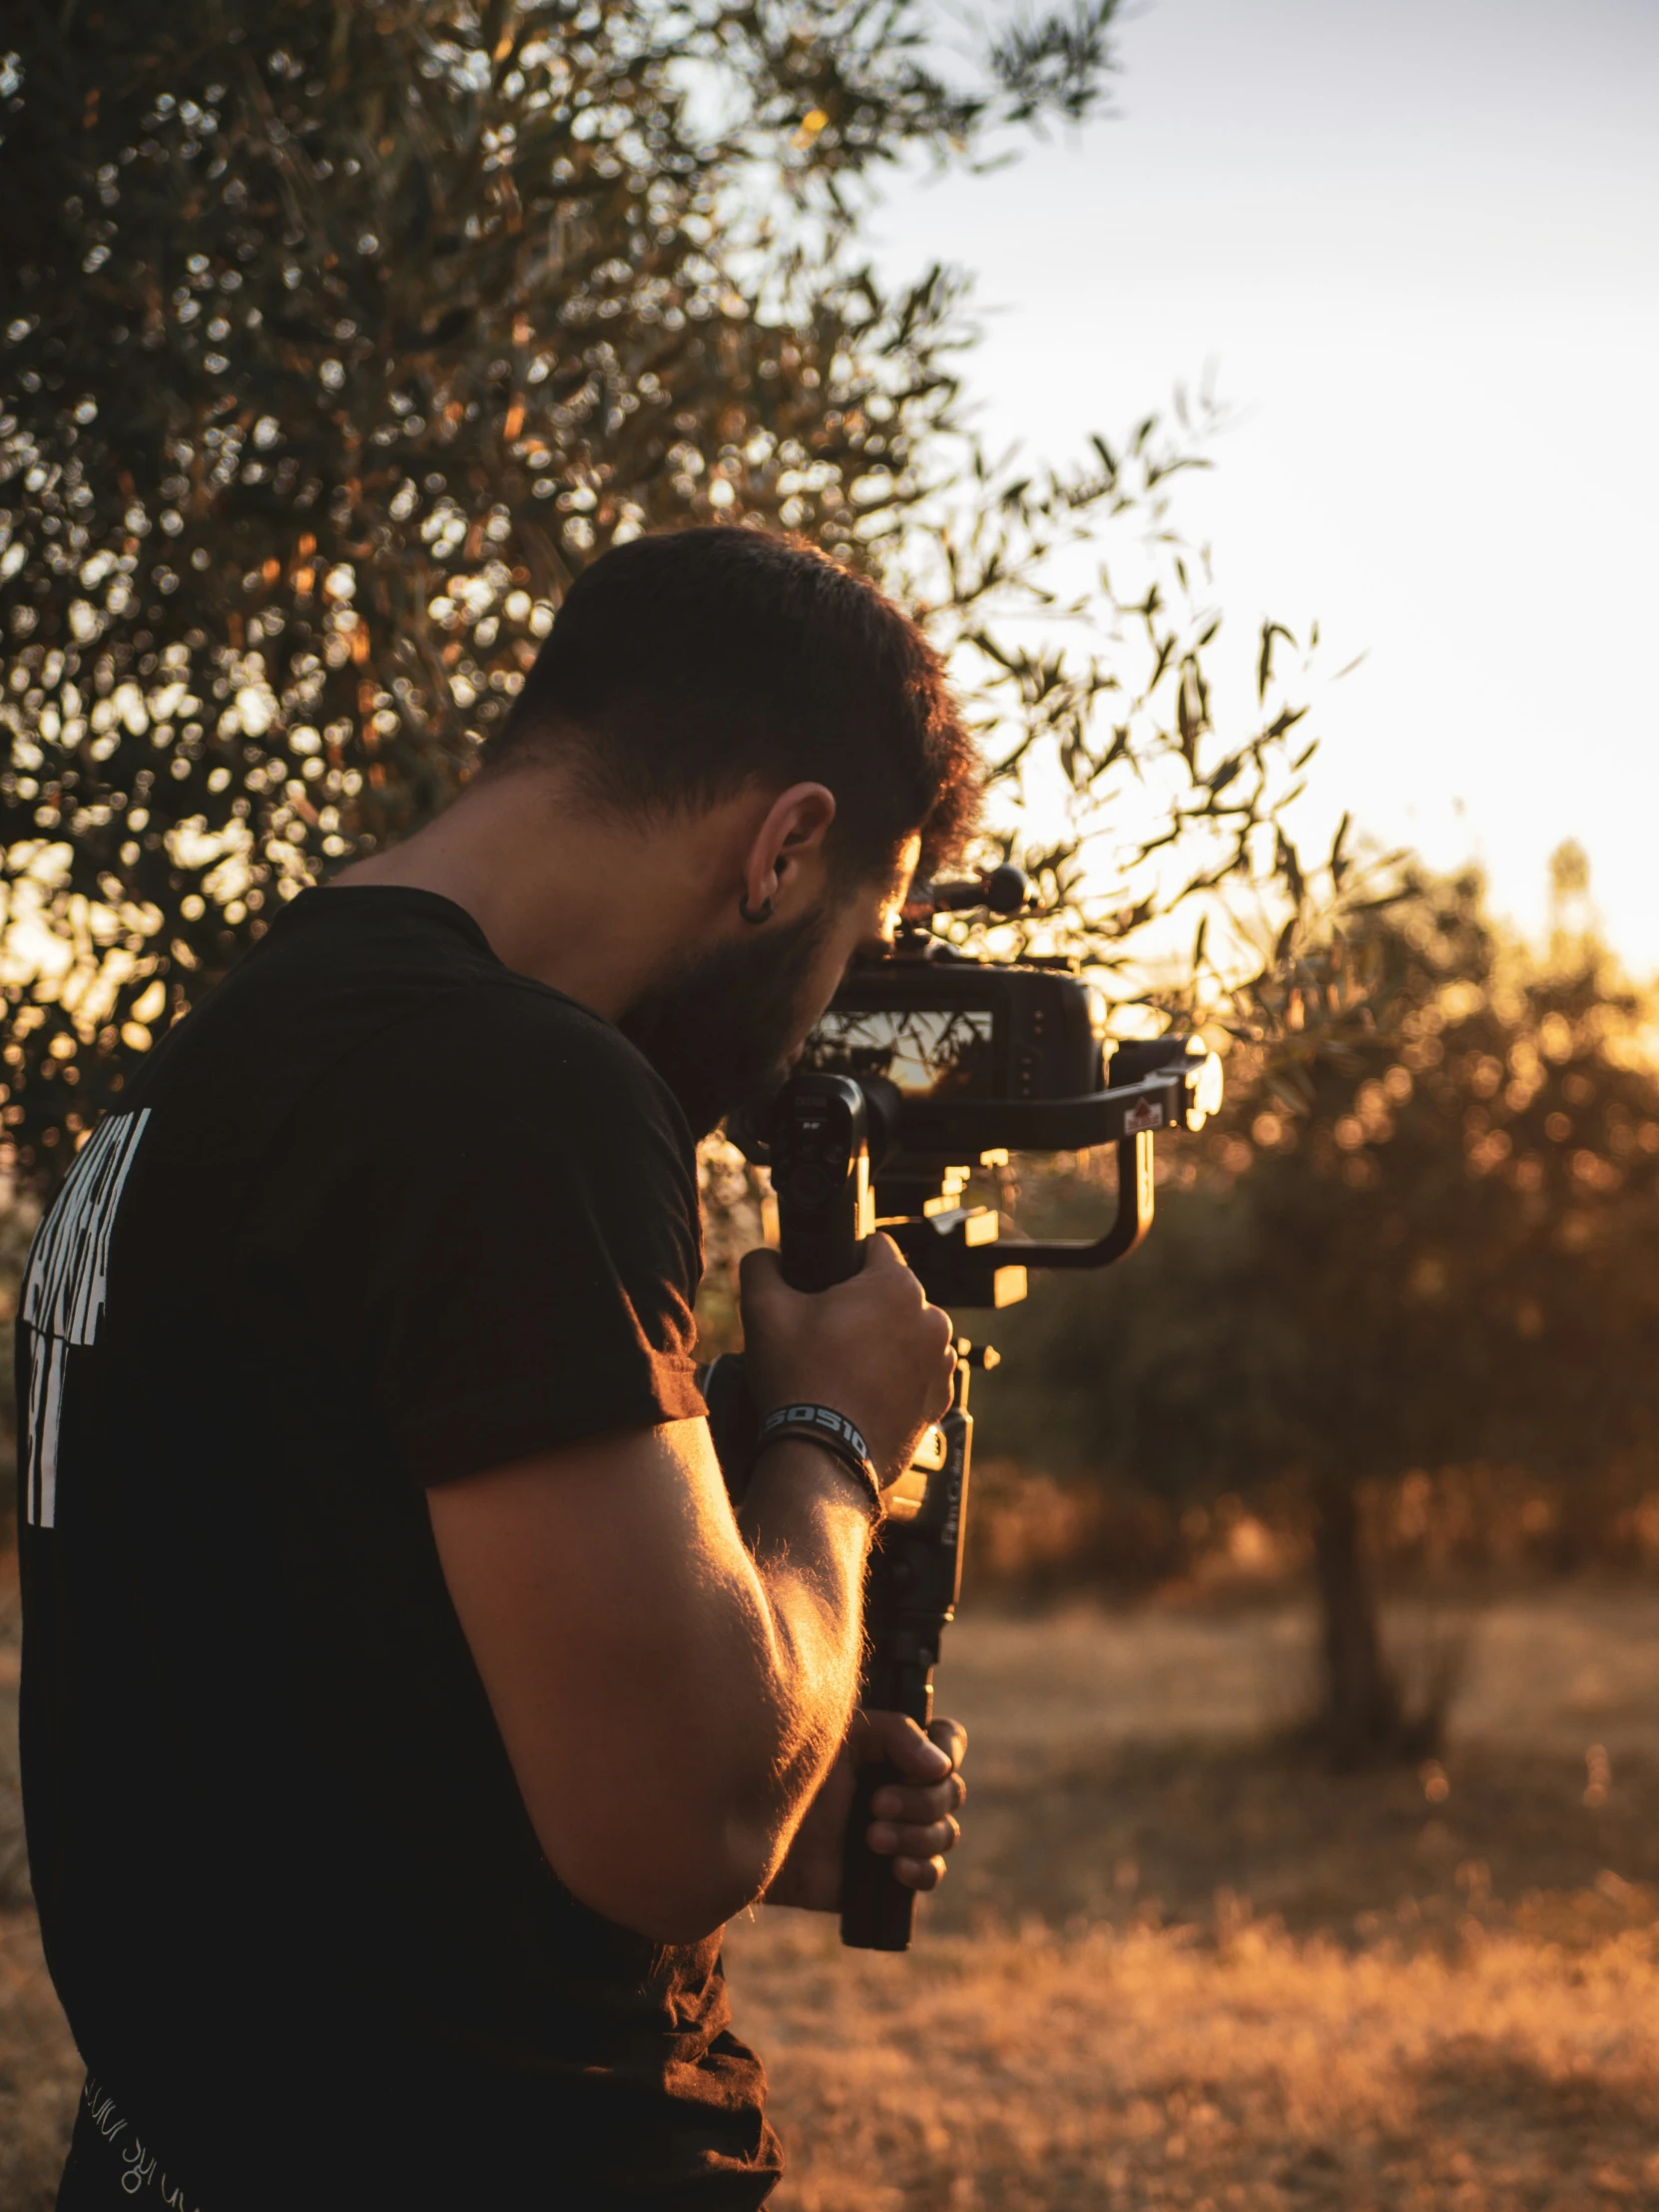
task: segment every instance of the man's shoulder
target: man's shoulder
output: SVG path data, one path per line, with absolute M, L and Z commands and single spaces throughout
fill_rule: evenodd
M 595 1127 L 655 1142 L 688 1164 L 695 1149 L 674 1095 L 635 1046 L 597 1011 L 502 964 L 471 921 L 446 902 L 420 894 L 362 904 L 346 892 L 317 891 L 172 1033 L 132 1087 L 134 1106 L 153 1105 L 195 1145 L 204 1124 L 213 1151 L 261 1154 L 285 1131 L 325 1129 L 330 1151 L 396 1147 L 400 1131 L 419 1142 L 448 1134 L 511 1145 L 529 1135 Z
M 385 1055 L 400 1062 L 429 1051 L 443 1055 L 450 1082 L 501 1098 L 519 1096 L 528 1105 L 538 1097 L 595 1120 L 615 1115 L 652 1124 L 689 1154 L 695 1148 L 675 1096 L 638 1048 L 602 1015 L 544 984 L 500 968 L 433 994 L 426 1005 L 403 1020 L 382 1041 Z
M 498 966 L 430 992 L 394 1020 L 365 1029 L 351 1049 L 309 1087 L 290 1129 L 301 1153 L 335 1163 L 360 1162 L 377 1184 L 394 1188 L 412 1167 L 428 1192 L 447 1191 L 453 1201 L 498 1188 L 565 1190 L 579 1184 L 614 1206 L 651 1201 L 689 1214 L 697 1211 L 696 1147 L 676 1097 L 637 1048 L 597 1012 L 549 987 Z

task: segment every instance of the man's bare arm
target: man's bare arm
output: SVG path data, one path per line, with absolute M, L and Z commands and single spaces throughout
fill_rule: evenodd
M 781 1444 L 760 1461 L 749 1507 L 758 1549 L 748 1549 L 732 1517 L 705 1421 L 621 1432 L 430 1491 L 430 1513 L 444 1574 L 542 1848 L 561 1881 L 598 1913 L 659 1940 L 691 1940 L 710 1933 L 765 1889 L 848 1727 L 857 1677 L 860 1585 L 870 1514 L 855 1484 L 831 1458 L 807 1444 Z
M 574 1894 L 609 1918 L 661 1940 L 691 1939 L 711 1932 L 766 1888 L 847 1732 L 856 1688 L 870 1503 L 854 1476 L 808 1441 L 778 1443 L 759 1458 L 738 1528 L 704 1420 L 614 1434 L 428 1492 L 439 1558 L 534 1826 L 551 1865 Z M 816 1399 L 856 1421 L 885 1479 L 907 1466 L 920 1429 L 948 1403 L 953 1359 L 949 1318 L 931 1307 L 888 1239 L 871 1238 L 858 1277 L 812 1297 L 787 1288 L 771 1253 L 745 1259 L 743 1301 L 751 1382 L 761 1408 Z

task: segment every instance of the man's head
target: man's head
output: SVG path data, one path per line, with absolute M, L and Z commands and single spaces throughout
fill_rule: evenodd
M 716 926 L 690 934 L 681 953 L 623 1010 L 622 1023 L 679 1093 L 699 1130 L 778 1079 L 859 940 L 875 934 L 916 862 L 928 874 L 960 848 L 976 811 L 978 763 L 933 651 L 913 624 L 872 586 L 807 545 L 743 528 L 723 527 L 642 538 L 606 554 L 576 579 L 511 714 L 484 759 L 486 786 L 533 768 L 553 768 L 576 803 L 617 824 L 650 825 L 701 852 L 723 878 Z M 731 819 L 740 844 L 698 841 Z
M 976 812 L 978 766 L 935 653 L 913 623 L 869 583 L 805 543 L 734 525 L 647 536 L 609 551 L 579 575 L 485 763 L 493 774 L 531 760 L 556 760 L 592 802 L 628 816 L 689 812 L 751 785 L 823 784 L 836 800 L 825 854 L 841 886 L 886 878 L 904 841 L 919 832 L 926 872 L 958 847 Z

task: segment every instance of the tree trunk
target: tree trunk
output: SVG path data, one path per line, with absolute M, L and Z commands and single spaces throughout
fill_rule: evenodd
M 1323 1475 L 1315 1477 L 1315 1563 L 1323 1614 L 1323 1652 L 1326 1676 L 1326 1702 L 1320 1725 L 1336 1764 L 1347 1768 L 1401 1755 L 1405 1730 L 1401 1691 L 1383 1653 L 1377 1593 L 1364 1555 L 1360 1514 L 1353 1485 L 1339 1476 Z

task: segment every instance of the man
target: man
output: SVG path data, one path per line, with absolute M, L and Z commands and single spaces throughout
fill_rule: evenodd
M 859 943 L 884 935 L 908 877 L 958 841 L 972 807 L 972 752 L 924 641 L 876 592 L 807 548 L 733 528 L 642 540 L 604 556 L 573 587 L 507 724 L 463 799 L 426 830 L 292 903 L 231 979 L 162 1044 L 85 1147 L 37 1241 L 23 1295 L 24 1765 L 31 1862 L 51 1968 L 91 2076 L 60 2201 L 70 2208 L 158 2201 L 229 2212 L 307 2206 L 738 2208 L 760 2204 L 780 2171 L 758 2061 L 729 2030 L 719 1931 L 756 1898 L 830 1909 L 856 1757 L 891 1757 L 906 1780 L 877 1798 L 869 1841 L 913 1888 L 932 1887 L 955 1835 L 961 1732 L 854 1713 L 862 1571 L 879 1498 L 949 1394 L 950 1327 L 881 1238 L 855 1281 L 808 1299 L 756 1254 L 743 1274 L 747 1357 L 761 1406 L 811 1400 L 846 1414 L 869 1440 L 876 1480 L 801 1439 L 766 1450 L 735 1520 L 695 1384 L 691 1307 L 701 1263 L 693 1139 L 778 1080 Z

